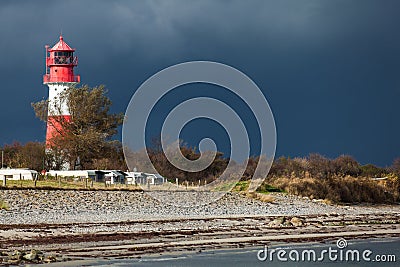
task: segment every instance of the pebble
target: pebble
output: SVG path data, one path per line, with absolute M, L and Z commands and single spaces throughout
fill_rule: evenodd
M 214 192 L 153 192 L 149 193 L 128 191 L 86 191 L 52 190 L 0 190 L 0 198 L 7 202 L 10 210 L 0 210 L 0 224 L 76 223 L 115 222 L 138 220 L 159 219 L 204 216 L 265 215 L 295 216 L 313 214 L 359 214 L 382 212 L 391 212 L 393 208 L 372 207 L 360 206 L 349 210 L 341 206 L 324 204 L 299 197 L 280 193 L 271 194 L 276 200 L 272 203 L 268 203 L 249 198 L 239 193 L 230 193 L 220 196 Z M 193 201 L 200 203 L 208 203 L 201 205 L 194 205 Z

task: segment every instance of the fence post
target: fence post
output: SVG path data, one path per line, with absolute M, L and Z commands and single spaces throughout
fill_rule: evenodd
M 87 189 L 88 181 L 86 177 L 85 178 L 85 189 Z
M 56 178 L 58 181 L 58 186 L 60 189 L 61 185 L 61 178 L 56 172 Z
M 5 175 L 3 177 L 3 187 L 6 187 L 7 183 L 7 179 Z
M 178 189 L 179 187 L 178 178 L 175 178 L 176 182 L 176 185 Z
M 20 182 L 20 186 L 22 189 L 22 176 L 21 172 L 19 178 Z

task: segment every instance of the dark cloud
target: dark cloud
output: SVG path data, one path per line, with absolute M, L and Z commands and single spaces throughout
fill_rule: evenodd
M 1 89 L 0 119 L 2 123 L 0 134 L 0 144 L 14 141 L 43 140 L 45 128 L 34 116 L 29 103 L 47 97 L 47 88 L 41 84 L 41 77 L 44 71 L 44 44 L 55 44 L 61 30 L 68 44 L 77 49 L 79 64 L 77 71 L 82 77 L 82 81 L 91 85 L 106 84 L 117 111 L 124 111 L 134 90 L 151 75 L 167 66 L 190 60 L 214 60 L 234 66 L 249 75 L 263 90 L 274 112 L 278 131 L 278 155 L 302 156 L 312 152 L 318 152 L 333 157 L 343 153 L 351 154 L 364 163 L 371 162 L 383 165 L 389 165 L 393 158 L 400 156 L 400 127 L 398 121 L 398 102 L 400 98 L 399 65 L 400 56 L 399 17 L 396 13 L 400 6 L 399 1 L 355 1 L 288 0 L 280 1 L 88 1 L 0 1 L 0 49 L 2 53 L 2 61 L 0 65 Z

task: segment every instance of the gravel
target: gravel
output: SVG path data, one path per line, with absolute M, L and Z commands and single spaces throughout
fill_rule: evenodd
M 348 206 L 328 205 L 320 201 L 314 201 L 304 198 L 277 193 L 272 194 L 276 200 L 270 204 L 249 198 L 237 193 L 229 193 L 214 201 L 219 196 L 211 192 L 151 192 L 152 196 L 144 192 L 116 191 L 84 191 L 50 190 L 0 190 L 0 198 L 7 202 L 10 208 L 9 210 L 0 210 L 0 224 L 77 223 L 92 223 L 134 221 L 157 219 L 166 219 L 202 217 L 224 217 L 244 215 L 252 216 L 279 215 L 291 216 L 315 214 L 358 214 L 399 212 L 399 206 Z M 212 202 L 202 205 L 195 205 L 195 200 L 199 203 Z

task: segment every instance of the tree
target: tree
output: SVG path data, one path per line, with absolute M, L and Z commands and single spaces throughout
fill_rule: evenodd
M 2 149 L 4 152 L 4 159 L 5 167 L 16 168 L 27 168 L 39 171 L 43 169 L 46 161 L 45 154 L 45 147 L 43 143 L 35 142 L 29 142 L 23 145 L 17 142 L 12 143 L 14 144 L 9 145 L 5 145 Z
M 333 170 L 336 175 L 341 176 L 351 176 L 356 177 L 360 175 L 362 170 L 361 169 L 359 164 L 352 156 L 346 155 L 342 155 L 333 160 Z
M 106 95 L 106 90 L 104 86 L 90 87 L 85 85 L 77 88 L 72 87 L 61 93 L 60 98 L 59 105 L 50 110 L 50 115 L 57 114 L 61 114 L 62 103 L 66 103 L 71 116 L 69 120 L 61 116 L 52 116 L 53 120 L 49 122 L 57 126 L 58 134 L 52 138 L 50 144 L 47 144 L 47 151 L 54 157 L 57 166 L 59 163 L 59 159 L 64 160 L 69 163 L 71 169 L 82 168 L 86 168 L 93 165 L 94 161 L 98 162 L 111 154 L 110 149 L 116 148 L 115 143 L 112 138 L 117 132 L 117 127 L 121 125 L 123 121 L 123 113 L 111 113 L 110 109 L 112 104 L 111 100 Z M 36 116 L 45 122 L 47 121 L 48 101 L 43 100 L 36 103 L 32 103 Z
M 212 160 L 211 164 L 203 170 L 195 172 L 186 171 L 176 167 L 169 161 L 162 146 L 161 139 L 162 138 L 156 137 L 151 139 L 151 146 L 141 151 L 133 152 L 129 152 L 127 156 L 132 165 L 142 171 L 149 172 L 153 170 L 146 159 L 148 154 L 148 156 L 155 170 L 161 175 L 172 180 L 178 178 L 180 182 L 185 181 L 196 183 L 200 180 L 202 182 L 207 181 L 208 184 L 213 181 L 224 172 L 228 164 L 229 160 L 223 157 L 223 152 L 216 152 L 215 157 L 211 158 Z M 202 155 L 201 153 L 197 151 L 195 147 L 191 147 L 180 139 L 178 145 L 179 145 L 180 153 L 187 159 L 191 161 L 199 159 Z M 210 156 L 207 152 L 203 152 L 206 158 Z
M 117 141 L 111 141 L 103 148 L 102 157 L 93 159 L 93 160 L 91 164 L 87 166 L 87 168 L 92 169 L 103 169 L 108 170 L 112 169 L 117 170 L 127 170 L 127 166 L 125 160 L 124 154 L 121 142 Z
M 387 175 L 388 173 L 388 172 L 385 168 L 381 168 L 376 166 L 372 164 L 367 164 L 360 167 L 361 171 L 361 176 L 366 177 L 382 177 Z
M 309 169 L 308 170 L 312 177 L 321 178 L 327 178 L 331 176 L 333 167 L 332 166 L 332 161 L 329 159 L 317 153 L 311 153 L 308 157 L 308 165 Z
M 394 173 L 398 176 L 400 177 L 400 158 L 396 158 L 393 163 L 391 168 Z
M 269 175 L 273 177 L 286 176 L 287 176 L 288 173 L 286 168 L 287 168 L 289 158 L 287 158 L 283 156 L 282 156 L 277 159 L 275 159 L 272 165 L 270 170 Z

